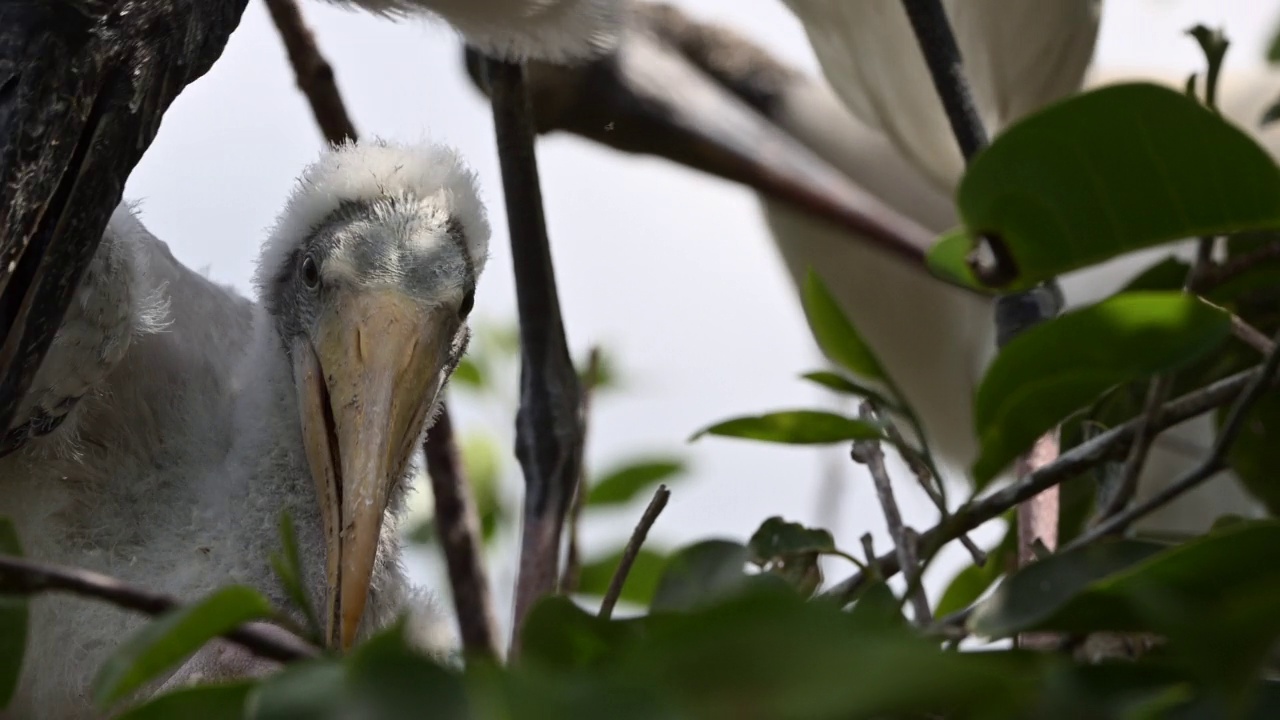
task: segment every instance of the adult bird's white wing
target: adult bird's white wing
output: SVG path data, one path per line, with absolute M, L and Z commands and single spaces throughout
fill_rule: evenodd
M 952 189 L 963 171 L 963 163 L 901 0 L 784 0 L 804 26 L 827 80 L 859 120 L 886 135 L 910 160 L 942 188 Z M 1100 16 L 1101 0 L 943 0 L 961 53 L 977 111 L 991 135 L 1027 113 L 1076 91 L 1092 57 Z

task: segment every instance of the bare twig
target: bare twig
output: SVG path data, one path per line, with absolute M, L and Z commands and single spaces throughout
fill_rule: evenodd
M 944 520 L 950 513 L 945 499 L 937 489 L 942 486 L 942 479 L 935 476 L 929 464 L 923 456 L 908 445 L 896 425 L 886 413 L 878 412 L 879 422 L 891 444 L 898 448 L 900 455 Z M 967 550 L 976 565 L 981 566 L 986 562 L 986 553 L 969 538 L 967 534 L 962 534 L 957 539 Z
M 0 595 L 32 596 L 52 592 L 60 592 L 105 601 L 121 608 L 152 616 L 159 616 L 182 606 L 177 599 L 126 583 L 114 578 L 91 571 L 42 563 L 0 554 Z M 261 622 L 252 622 L 226 633 L 223 637 L 257 656 L 280 662 L 290 662 L 319 656 L 319 650 L 301 638 L 277 626 Z
M 1199 288 L 1203 293 L 1218 287 L 1254 269 L 1260 265 L 1280 260 L 1280 239 L 1250 252 L 1235 256 L 1207 270 L 1200 281 Z
M 1143 412 L 1133 441 L 1121 470 L 1121 475 L 1117 484 L 1110 497 L 1104 498 L 1096 516 L 1100 522 L 1124 510 L 1129 504 L 1136 492 L 1139 478 L 1149 452 L 1157 434 L 1156 428 L 1165 402 L 1173 386 L 1173 374 L 1163 374 L 1151 380 L 1149 384 Z
M 460 634 L 464 649 L 475 656 L 501 658 L 498 628 L 487 574 L 485 568 L 478 511 L 453 436 L 451 418 L 443 409 L 424 442 L 424 453 L 434 498 L 434 511 L 439 539 L 445 556 Z M 432 442 L 431 438 L 437 434 L 445 439 Z
M 567 594 L 575 592 L 579 586 L 581 569 L 580 524 L 587 489 L 587 471 L 585 458 L 581 465 L 578 484 L 575 490 L 568 521 L 569 536 L 565 564 L 560 581 L 560 593 Z M 593 346 L 590 350 L 586 367 L 583 374 L 582 405 L 582 443 L 585 457 L 585 449 L 590 426 L 589 422 L 591 405 L 595 390 L 600 380 L 602 356 L 599 346 Z
M 885 466 L 884 455 L 879 441 L 870 440 L 854 442 L 852 456 L 855 461 L 866 465 L 873 481 L 889 532 L 894 542 L 899 564 L 906 576 L 908 586 L 907 593 L 912 606 L 916 623 L 922 625 L 929 623 L 932 617 L 925 591 L 919 580 L 919 567 L 916 542 L 908 535 L 912 532 L 905 526 L 893 492 L 892 483 Z M 860 410 L 860 417 L 875 423 L 876 417 L 870 405 L 864 403 Z
M 522 350 L 521 402 L 516 421 L 516 445 L 526 484 L 520 564 L 515 601 L 512 655 L 516 654 L 523 621 L 535 600 L 555 591 L 559 577 L 558 566 L 563 524 L 579 478 L 582 459 L 582 423 L 579 381 L 568 352 L 544 217 L 534 146 L 534 128 L 522 65 L 488 58 L 485 65 L 491 96 L 515 275 Z
M 920 535 L 921 554 L 927 557 L 962 533 L 972 530 L 1047 489 L 1079 475 L 1086 470 L 1127 450 L 1143 419 L 1137 418 L 1099 434 L 1061 454 L 1053 462 L 1033 471 L 1012 484 L 958 508 L 949 518 Z M 1227 377 L 1166 403 L 1155 428 L 1162 430 L 1231 402 L 1264 374 L 1264 367 L 1257 367 Z M 869 579 L 859 572 L 823 592 L 824 596 L 839 598 L 853 597 Z M 895 550 L 881 555 L 873 561 L 886 578 L 900 571 Z M 1274 377 L 1262 379 L 1264 387 L 1275 387 Z
M 246 0 L 172 2 L 104 0 L 88 3 L 0 2 L 0 437 L 13 426 L 24 427 L 29 419 L 14 417 L 69 307 L 81 278 L 95 254 L 108 221 L 122 196 L 125 180 L 155 136 L 165 111 L 185 86 L 203 75 L 220 55 L 245 6 Z M 1 455 L 24 444 L 27 433 L 0 448 Z
M 644 512 L 624 550 L 618 566 L 602 601 L 598 617 L 606 619 L 610 618 L 622 591 L 631 568 L 634 563 L 649 532 L 669 500 L 670 492 L 665 485 L 660 485 L 655 492 L 654 496 Z
M 306 25 L 295 0 L 264 0 L 283 41 L 300 90 L 310 103 L 314 116 L 326 140 L 330 143 L 337 144 L 348 138 L 353 141 L 357 139 L 357 134 L 336 84 L 332 67 L 319 51 L 312 32 Z
M 1195 467 L 1178 480 L 1144 502 L 1126 511 L 1115 515 L 1076 539 L 1068 549 L 1078 547 L 1103 537 L 1123 531 L 1134 521 L 1161 507 L 1209 479 L 1225 467 L 1225 457 L 1243 426 L 1246 415 L 1263 393 L 1270 388 L 1280 367 L 1280 345 L 1267 356 L 1261 368 L 1252 378 L 1236 400 L 1220 430 L 1210 454 Z M 1273 345 L 1280 343 L 1280 331 L 1273 340 Z
M 1274 341 L 1252 325 L 1245 321 L 1233 312 L 1230 316 L 1232 334 L 1247 345 L 1264 356 L 1270 355 L 1274 351 L 1275 345 Z
M 446 561 L 463 646 L 469 652 L 488 657 L 500 657 L 496 619 L 484 564 L 478 512 L 460 458 L 447 406 L 443 406 L 424 443 L 424 453 L 435 502 L 436 525 Z M 299 87 L 311 107 L 313 115 L 326 141 L 332 144 L 358 140 L 358 134 L 336 83 L 331 66 L 321 53 L 294 0 L 265 0 L 285 47 Z

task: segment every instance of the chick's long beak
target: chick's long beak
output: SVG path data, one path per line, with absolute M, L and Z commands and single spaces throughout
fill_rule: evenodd
M 391 489 L 400 480 L 438 388 L 440 375 L 448 359 L 450 319 L 442 313 L 428 311 L 401 294 L 388 291 L 351 293 L 323 313 L 313 341 L 299 340 L 293 347 L 294 371 L 307 457 L 316 486 L 326 541 L 326 643 L 346 651 L 354 643 L 370 588 L 383 520 Z

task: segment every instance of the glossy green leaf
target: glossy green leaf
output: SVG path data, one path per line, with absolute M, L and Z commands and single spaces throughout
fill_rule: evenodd
M 203 685 L 176 690 L 159 696 L 116 717 L 116 720 L 240 720 L 246 717 L 246 700 L 257 684 L 251 681 L 238 681 L 227 683 Z
M 694 434 L 691 441 L 707 435 L 748 439 L 787 444 L 826 444 L 858 440 L 882 439 L 884 433 L 873 424 L 828 412 L 807 410 L 794 410 L 777 412 L 756 416 L 743 416 L 718 423 Z
M 586 501 L 587 506 L 621 505 L 630 502 L 642 493 L 662 482 L 669 482 L 685 472 L 685 464 L 679 459 L 656 458 L 626 465 L 610 472 L 600 479 L 592 483 Z
M 1280 226 L 1280 170 L 1268 154 L 1244 132 L 1177 91 L 1154 84 L 1130 83 L 1104 87 L 1072 97 L 1031 115 L 1004 131 L 972 161 L 956 192 L 960 213 L 971 238 L 986 235 L 998 238 L 1007 249 L 1017 275 L 1004 290 L 1027 289 L 1041 281 L 1145 247 L 1180 239 Z
M 974 634 L 992 638 L 1004 637 L 1035 628 L 1074 600 L 1076 596 L 1098 580 L 1132 567 L 1166 549 L 1166 545 L 1150 542 L 1123 539 L 1098 543 L 1047 557 L 1024 568 L 1006 579 L 988 598 L 977 605 L 967 624 Z
M 749 550 L 742 544 L 725 540 L 706 540 L 681 549 L 670 556 L 660 578 L 651 603 L 651 611 L 686 610 L 713 602 L 740 590 L 747 582 L 745 566 L 750 556 Z
M 629 571 L 619 599 L 625 602 L 646 605 L 652 600 L 661 574 L 667 563 L 667 557 L 660 552 L 642 547 Z M 605 594 L 621 560 L 623 550 L 619 549 L 600 558 L 583 564 L 579 577 L 578 592 L 590 595 L 601 596 Z
M 887 377 L 878 359 L 847 318 L 830 292 L 817 274 L 810 270 L 805 279 L 802 291 L 802 304 L 811 330 L 819 346 L 831 360 L 860 376 L 873 380 L 883 380 Z
M 272 617 L 273 611 L 268 601 L 258 591 L 242 586 L 229 586 L 216 591 L 203 600 L 174 610 L 150 622 L 116 649 L 99 670 L 93 683 L 93 697 L 98 706 L 104 708 L 135 691 L 160 674 L 176 666 L 201 648 L 210 640 L 247 622 Z
M 0 711 L 7 707 L 16 691 L 21 676 L 27 636 L 29 616 L 28 603 L 25 597 L 0 595 Z M 10 520 L 0 517 L 0 554 L 22 556 L 21 545 L 15 528 Z
M 1250 410 L 1246 416 L 1240 431 L 1228 453 L 1228 460 L 1237 477 L 1250 494 L 1263 502 L 1272 515 L 1280 515 L 1280 392 L 1273 390 L 1265 393 Z
M 897 403 L 884 396 L 881 392 L 866 385 L 851 380 L 837 373 L 826 371 L 815 371 L 802 375 L 802 378 L 838 393 L 872 400 L 886 408 L 896 408 Z
M 1121 294 L 1030 328 L 1009 342 L 995 358 L 978 388 L 974 409 L 976 426 L 981 442 L 981 452 L 972 469 L 979 488 L 989 482 L 1041 435 L 1094 400 L 1111 387 L 1184 366 L 1218 347 L 1231 331 L 1228 314 L 1193 297 L 1179 293 L 1137 292 Z

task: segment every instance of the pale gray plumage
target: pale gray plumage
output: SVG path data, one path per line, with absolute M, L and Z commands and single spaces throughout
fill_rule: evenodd
M 377 294 L 395 294 L 414 313 L 441 320 L 440 350 L 424 349 L 433 372 L 422 384 L 405 440 L 419 447 L 442 387 L 466 344 L 465 312 L 486 257 L 489 230 L 472 175 L 452 150 L 439 146 L 372 143 L 335 148 L 307 170 L 264 248 L 258 275 L 259 300 L 256 304 L 184 267 L 124 204 L 114 212 L 92 266 L 24 407 L 29 414 L 49 398 L 81 396 L 59 428 L 0 460 L 0 515 L 14 519 L 28 557 L 89 568 L 192 601 L 231 581 L 257 587 L 282 606 L 286 598 L 267 562 L 279 548 L 278 525 L 282 511 L 295 518 L 306 583 L 320 609 L 327 591 L 326 534 L 300 416 L 295 337 L 325 332 L 324 314 Z M 86 686 L 101 662 L 143 619 L 100 602 L 46 595 L 33 601 L 26 664 L 17 697 L 5 717 L 92 717 Z M 410 609 L 417 644 L 440 650 L 449 638 L 429 594 L 408 585 L 401 566 L 397 523 L 410 467 L 389 468 L 392 478 L 359 633 L 364 636 Z M 242 655 L 212 647 L 172 676 L 169 684 L 262 669 Z M 311 290 L 302 259 L 313 258 L 322 284 Z M 347 422 L 344 408 L 334 407 L 338 423 Z

